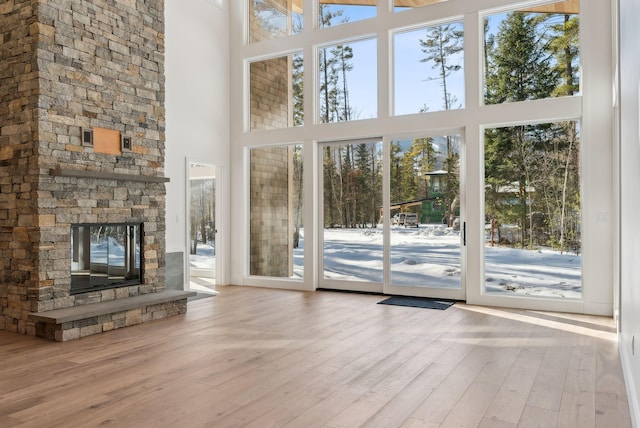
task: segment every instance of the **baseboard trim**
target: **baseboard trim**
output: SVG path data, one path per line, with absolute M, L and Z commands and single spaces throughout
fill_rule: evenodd
M 638 428 L 640 423 L 640 407 L 637 384 L 636 386 L 632 374 L 633 372 L 631 364 L 631 359 L 626 348 L 626 347 L 619 345 L 619 351 L 625 384 L 626 388 L 632 425 L 634 428 Z M 619 334 L 619 344 L 622 344 L 622 336 Z

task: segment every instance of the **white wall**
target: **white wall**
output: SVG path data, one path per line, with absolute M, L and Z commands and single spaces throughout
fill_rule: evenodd
M 166 35 L 166 176 L 170 178 L 167 188 L 166 214 L 167 218 L 167 252 L 186 252 L 186 160 L 214 164 L 228 176 L 229 166 L 229 24 L 228 0 L 224 0 L 221 7 L 211 0 L 165 0 Z M 224 175 L 218 179 L 218 192 L 223 192 L 217 202 L 228 200 L 228 178 Z M 227 220 L 226 211 L 217 206 L 223 217 L 218 219 L 219 229 L 223 228 Z M 219 253 L 229 253 L 224 248 L 228 240 L 223 236 L 218 240 Z M 225 272 L 222 260 L 217 260 L 217 268 Z
M 634 426 L 640 426 L 640 409 L 638 401 L 640 397 L 640 343 L 635 344 L 635 352 L 632 346 L 635 337 L 636 341 L 640 341 L 640 291 L 638 281 L 640 274 L 638 267 L 640 256 L 640 151 L 639 101 L 640 59 L 637 43 L 640 38 L 640 28 L 637 21 L 640 17 L 640 3 L 636 0 L 620 0 L 620 107 L 621 123 L 620 132 L 621 154 L 621 235 L 620 264 L 621 297 L 620 314 L 621 323 L 619 345 L 623 364 Z

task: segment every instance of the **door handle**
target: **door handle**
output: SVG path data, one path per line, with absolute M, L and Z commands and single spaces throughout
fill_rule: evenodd
M 463 222 L 463 246 L 466 246 L 466 222 Z

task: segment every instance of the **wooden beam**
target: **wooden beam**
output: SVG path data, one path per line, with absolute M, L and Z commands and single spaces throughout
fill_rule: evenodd
M 530 8 L 522 11 L 522 12 L 539 13 L 545 13 L 568 14 L 572 15 L 575 14 L 579 14 L 580 10 L 580 0 L 566 0 L 566 1 L 544 5 L 542 6 Z

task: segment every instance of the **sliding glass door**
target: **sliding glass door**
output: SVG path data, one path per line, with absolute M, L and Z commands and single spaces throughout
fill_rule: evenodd
M 381 221 L 382 205 L 382 139 L 371 139 L 325 144 L 321 148 L 321 182 L 320 187 L 322 212 L 320 235 L 320 288 L 325 288 L 372 292 L 381 292 L 384 275 L 383 264 L 383 230 Z
M 465 238 L 465 227 L 461 181 L 461 139 L 459 135 L 442 136 L 392 140 L 390 144 L 390 197 L 389 212 L 390 217 L 389 234 L 389 280 L 384 289 L 386 294 L 395 294 L 447 298 L 464 299 L 462 255 L 462 248 Z
M 459 134 L 387 140 L 387 151 L 381 139 L 363 140 L 323 144 L 320 151 L 322 160 L 320 187 L 322 214 L 320 233 L 320 270 L 319 287 L 323 288 L 445 298 L 464 299 L 462 252 L 465 236 L 465 228 L 461 179 L 462 146 Z

